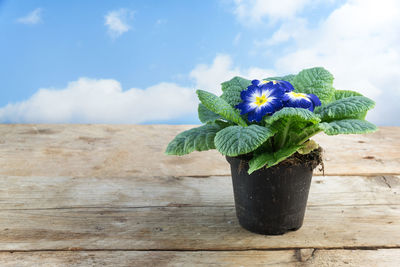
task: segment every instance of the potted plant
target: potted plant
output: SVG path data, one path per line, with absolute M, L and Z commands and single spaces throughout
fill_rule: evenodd
M 313 169 L 322 163 L 321 156 L 322 150 L 317 143 L 309 138 L 322 131 L 328 135 L 369 133 L 376 130 L 376 126 L 365 120 L 366 112 L 375 106 L 374 101 L 354 91 L 336 90 L 333 86 L 333 75 L 321 67 L 302 70 L 298 74 L 252 81 L 238 77 L 222 83 L 222 95 L 218 96 L 202 90 L 197 90 L 200 103 L 198 109 L 199 120 L 205 125 L 179 133 L 169 144 L 166 150 L 167 155 L 183 155 L 196 151 L 216 149 L 225 156 L 231 167 L 236 213 L 240 224 L 250 231 L 263 234 L 282 234 L 288 231 L 300 229 L 303 221 Z

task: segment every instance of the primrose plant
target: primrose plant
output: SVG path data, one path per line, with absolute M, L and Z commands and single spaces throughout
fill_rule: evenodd
M 307 154 L 318 148 L 317 144 L 309 138 L 322 131 L 328 135 L 347 134 L 358 134 L 376 131 L 376 126 L 365 120 L 368 109 L 374 108 L 375 102 L 355 91 L 337 90 L 333 87 L 333 75 L 321 67 L 302 70 L 299 74 L 251 81 L 240 77 L 236 77 L 222 84 L 222 95 L 218 96 L 202 90 L 197 90 L 200 103 L 198 109 L 199 119 L 204 125 L 180 133 L 170 142 L 166 150 L 167 155 L 183 155 L 196 151 L 202 151 L 216 149 L 225 156 L 234 157 L 245 155 L 249 159 L 249 174 L 263 167 L 271 167 L 281 162 L 297 152 L 301 154 Z

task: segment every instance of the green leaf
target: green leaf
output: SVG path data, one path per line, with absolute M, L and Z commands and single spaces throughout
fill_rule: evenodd
M 363 96 L 362 94 L 354 91 L 348 90 L 335 90 L 334 95 L 334 99 L 337 100 L 349 97 L 356 96 Z
M 362 96 L 350 96 L 352 97 L 343 98 L 330 103 L 327 105 L 322 107 L 316 111 L 320 116 L 322 120 L 328 122 L 333 120 L 349 118 L 357 118 L 364 117 L 366 113 L 369 109 L 373 108 L 375 104 L 372 100 L 366 97 Z
M 276 132 L 269 128 L 253 124 L 247 127 L 235 126 L 230 126 L 218 132 L 215 138 L 215 143 L 216 149 L 224 155 L 234 157 L 242 154 L 246 154 L 253 151 L 263 144 L 270 137 Z
M 295 145 L 297 146 L 293 146 L 281 149 L 274 153 L 264 153 L 257 155 L 256 155 L 250 160 L 248 173 L 250 174 L 255 171 L 265 166 L 270 167 L 276 165 L 292 155 L 302 146 L 298 145 Z
M 355 119 L 347 119 L 343 120 L 333 121 L 329 123 L 326 123 L 328 127 L 325 128 L 324 131 L 327 135 L 350 134 L 357 134 L 368 133 L 373 132 L 377 130 L 377 127 L 373 124 L 367 121 Z
M 296 75 L 292 74 L 289 74 L 289 75 L 277 77 L 273 77 L 265 78 L 264 80 L 272 81 L 275 80 L 279 80 L 286 81 L 292 83 L 293 80 Z
M 203 123 L 213 122 L 221 118 L 221 116 L 207 109 L 204 105 L 200 103 L 198 107 L 198 114 L 199 120 Z
M 269 165 L 269 167 L 273 166 L 277 164 L 294 154 L 301 146 L 302 145 L 295 145 L 297 146 L 286 147 L 288 148 L 281 149 L 274 153 L 274 156 L 276 161 L 271 165 Z
M 328 123 L 322 122 L 324 123 L 320 123 L 306 127 L 303 129 L 302 129 L 300 133 L 296 133 L 295 136 L 292 137 L 293 143 L 294 144 L 302 145 L 305 142 L 310 138 L 318 133 L 322 131 L 324 131 L 330 127 Z
M 315 114 L 309 110 L 301 108 L 285 107 L 280 110 L 274 113 L 272 116 L 266 117 L 265 121 L 270 124 L 272 124 L 280 120 L 286 120 L 290 118 L 296 121 L 306 121 L 315 124 L 319 122 L 320 122 L 320 118 Z
M 312 151 L 313 151 L 319 147 L 319 146 L 314 140 L 310 140 L 306 142 L 296 151 L 299 153 L 305 155 L 303 154 L 308 154 Z
M 196 92 L 202 104 L 209 110 L 220 115 L 225 119 L 229 121 L 231 121 L 239 125 L 243 126 L 247 126 L 246 122 L 241 118 L 238 111 L 231 106 L 224 100 L 213 94 L 202 90 L 197 90 Z
M 271 163 L 272 165 L 275 161 L 274 153 L 261 153 L 263 154 L 254 155 L 254 156 L 249 162 L 249 167 L 248 174 L 250 174 L 257 170 L 262 168 L 267 165 L 268 167 Z
M 267 124 L 272 125 L 272 127 L 278 130 L 277 134 L 274 138 L 275 144 L 277 148 L 282 148 L 286 146 L 289 146 L 296 142 L 300 139 L 299 135 L 302 133 L 305 128 L 311 125 L 316 124 L 320 122 L 320 118 L 312 112 L 306 109 L 298 108 L 286 107 L 268 117 L 265 120 Z
M 203 151 L 213 149 L 215 149 L 214 139 L 217 132 L 224 128 L 217 124 L 207 124 L 200 127 L 194 128 L 183 132 L 177 135 L 168 145 L 165 153 L 168 155 L 183 155 L 188 154 L 194 151 Z
M 333 75 L 323 68 L 321 67 L 312 68 L 303 70 L 293 78 L 292 83 L 296 90 L 294 91 L 309 94 L 314 94 L 318 96 L 321 101 L 323 105 L 330 102 L 334 95 L 335 90 L 332 85 L 333 83 Z
M 234 107 L 241 102 L 242 102 L 242 100 L 240 96 L 241 91 L 246 90 L 247 88 L 251 83 L 251 81 L 240 77 L 235 77 L 230 80 L 222 83 L 221 85 L 223 93 L 221 96 L 222 100 L 223 99 L 232 106 Z
M 235 87 L 238 87 L 244 90 L 251 84 L 251 81 L 247 79 L 245 79 L 241 77 L 235 76 L 235 77 L 228 81 L 221 83 L 221 88 L 223 92 L 225 92 L 231 90 Z

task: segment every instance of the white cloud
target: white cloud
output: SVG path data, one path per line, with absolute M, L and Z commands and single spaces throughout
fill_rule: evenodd
M 232 58 L 228 55 L 221 54 L 216 56 L 212 64 L 210 65 L 204 64 L 200 64 L 195 67 L 190 73 L 190 77 L 196 81 L 196 88 L 207 90 L 216 94 L 221 94 L 220 85 L 221 83 L 230 79 L 235 76 L 239 76 L 251 79 L 260 78 L 264 78 L 268 76 L 274 76 L 277 74 L 272 70 L 253 67 L 246 69 L 242 69 L 233 66 Z
M 274 22 L 279 20 L 291 18 L 297 14 L 298 12 L 302 11 L 305 6 L 311 2 L 311 0 L 247 0 L 234 0 L 234 13 L 240 22 L 246 25 L 252 25 L 261 23 L 267 17 L 269 21 Z
M 400 113 L 400 106 L 398 102 L 400 95 L 400 41 L 400 2 L 395 0 L 383 0 L 379 1 L 369 0 L 351 0 L 335 10 L 314 29 L 302 29 L 301 34 L 296 34 L 293 27 L 282 28 L 275 33 L 269 45 L 282 42 L 290 38 L 296 47 L 293 51 L 276 60 L 276 69 L 281 73 L 297 72 L 304 68 L 314 66 L 324 66 L 335 75 L 335 86 L 340 89 L 351 89 L 359 91 L 368 96 L 377 100 L 377 105 L 369 118 L 373 121 L 382 124 L 399 124 L 396 113 Z
M 194 88 L 185 87 L 172 83 L 162 82 L 144 89 L 132 88 L 124 91 L 118 81 L 111 79 L 97 79 L 81 78 L 76 81 L 71 82 L 63 89 L 47 88 L 40 89 L 28 100 L 8 105 L 0 109 L 0 121 L 16 123 L 142 123 L 154 121 L 166 121 L 186 116 L 196 117 L 198 100 Z M 239 75 L 250 78 L 258 78 L 275 74 L 270 71 L 257 68 L 241 69 L 233 67 L 232 59 L 227 55 L 217 55 L 211 65 L 198 65 L 189 75 L 193 80 L 197 88 L 212 91 L 217 94 L 221 94 L 220 83 L 230 79 L 235 75 Z
M 144 90 L 135 88 L 123 91 L 120 83 L 115 80 L 109 79 L 98 79 L 80 78 L 79 80 L 69 83 L 66 88 L 60 89 L 41 89 L 28 100 L 14 104 L 10 104 L 0 109 L 0 121 L 10 121 L 16 123 L 25 123 L 30 122 L 41 123 L 142 123 L 147 121 L 168 119 L 178 117 L 183 114 L 194 114 L 197 107 L 197 100 L 193 90 L 170 83 L 159 83 Z
M 335 76 L 334 86 L 339 89 L 347 89 L 359 91 L 377 102 L 376 108 L 370 112 L 368 119 L 380 125 L 399 125 L 400 122 L 396 114 L 400 114 L 400 106 L 398 102 L 400 94 L 400 45 L 400 2 L 395 0 L 349 0 L 332 11 L 330 15 L 320 21 L 315 25 L 309 25 L 309 20 L 298 15 L 306 8 L 314 8 L 322 1 L 279 1 L 279 5 L 273 5 L 272 1 L 244 0 L 236 0 L 235 5 L 235 13 L 238 19 L 245 25 L 252 25 L 263 22 L 265 18 L 273 23 L 279 22 L 277 29 L 268 39 L 254 39 L 255 48 L 251 53 L 256 54 L 262 49 L 266 56 L 277 55 L 277 59 L 273 62 L 275 71 L 279 74 L 295 73 L 304 68 L 319 66 L 323 66 Z M 286 11 L 281 12 L 281 8 Z
M 37 8 L 25 16 L 17 19 L 18 24 L 19 23 L 26 24 L 30 24 L 32 25 L 40 23 L 42 21 L 41 18 L 42 9 L 41 8 Z
M 279 28 L 275 31 L 271 37 L 261 40 L 255 40 L 254 42 L 256 46 L 271 46 L 278 45 L 285 42 L 295 39 L 301 38 L 307 31 L 307 20 L 303 18 L 299 18 L 295 17 L 288 20 L 281 24 Z
M 111 11 L 105 16 L 105 21 L 104 25 L 108 27 L 108 33 L 112 38 L 116 38 L 120 36 L 131 29 L 131 27 L 128 23 L 133 17 L 134 12 L 126 9 L 121 9 L 117 10 Z

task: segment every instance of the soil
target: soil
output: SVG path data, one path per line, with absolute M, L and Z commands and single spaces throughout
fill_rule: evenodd
M 274 166 L 274 168 L 278 168 L 282 166 L 288 166 L 303 165 L 310 167 L 313 171 L 317 166 L 321 165 L 320 171 L 324 172 L 324 166 L 322 157 L 323 153 L 323 149 L 319 146 L 318 149 L 316 149 L 307 154 L 304 155 L 297 152 L 277 165 Z M 239 171 L 242 167 L 244 168 L 248 162 L 248 161 L 252 159 L 252 155 L 250 152 L 249 154 L 241 155 L 236 158 L 242 159 L 241 160 Z
M 323 163 L 322 154 L 323 156 L 323 149 L 319 146 L 318 149 L 316 149 L 307 154 L 304 155 L 297 152 L 285 160 L 280 163 L 282 165 L 296 165 L 300 164 L 302 165 L 304 164 L 311 167 L 313 169 L 320 165 L 321 165 L 323 171 L 324 166 L 323 165 Z

